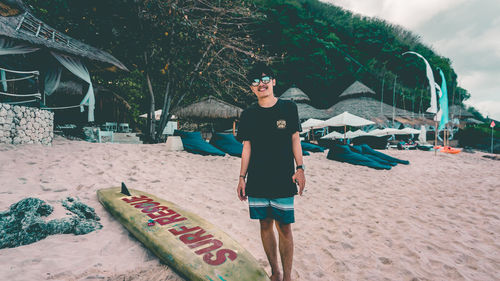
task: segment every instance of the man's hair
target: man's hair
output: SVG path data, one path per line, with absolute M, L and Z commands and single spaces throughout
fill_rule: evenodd
M 251 81 L 256 78 L 261 78 L 263 73 L 270 77 L 275 78 L 275 77 L 274 73 L 270 67 L 263 63 L 259 62 L 260 63 L 255 64 L 252 68 L 248 73 L 247 76 L 247 80 L 250 81 Z

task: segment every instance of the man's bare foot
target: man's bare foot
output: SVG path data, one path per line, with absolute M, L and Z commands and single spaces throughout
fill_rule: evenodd
M 282 281 L 281 277 L 281 273 L 277 272 L 279 273 L 273 273 L 270 278 L 271 280 L 272 281 Z

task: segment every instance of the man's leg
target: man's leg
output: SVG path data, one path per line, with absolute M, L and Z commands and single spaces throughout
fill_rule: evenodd
M 277 226 L 279 237 L 279 249 L 283 268 L 283 272 L 284 276 L 283 281 L 292 281 L 291 276 L 293 260 L 293 250 L 294 250 L 292 229 L 291 226 L 293 224 L 284 224 L 277 221 Z
M 261 233 L 261 237 L 264 249 L 272 270 L 272 274 L 271 279 L 273 281 L 281 281 L 281 273 L 279 269 L 277 254 L 277 245 L 273 230 L 274 220 L 270 218 L 260 220 Z

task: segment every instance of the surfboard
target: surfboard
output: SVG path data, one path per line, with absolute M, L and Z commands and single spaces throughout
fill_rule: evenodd
M 140 241 L 166 264 L 188 280 L 219 281 L 240 281 L 249 280 L 253 281 L 270 280 L 266 273 L 253 256 L 238 243 L 222 230 L 196 214 L 185 210 L 175 204 L 139 190 L 127 189 L 122 183 L 122 188 L 118 187 L 97 190 L 98 199 L 105 208 Z

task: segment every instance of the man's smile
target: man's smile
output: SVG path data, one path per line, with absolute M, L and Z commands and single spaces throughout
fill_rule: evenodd
M 267 86 L 263 85 L 264 86 L 259 86 L 258 90 L 259 92 L 263 92 L 267 90 L 269 88 Z

